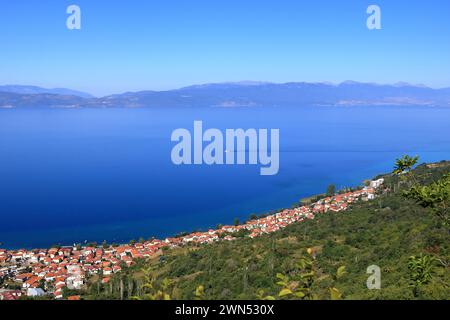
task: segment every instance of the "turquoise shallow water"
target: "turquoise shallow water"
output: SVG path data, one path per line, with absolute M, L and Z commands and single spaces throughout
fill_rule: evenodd
M 246 219 L 251 213 L 259 213 L 288 206 L 306 196 L 324 191 L 329 183 L 334 183 L 340 187 L 358 185 L 363 180 L 379 173 L 390 171 L 396 158 L 406 153 L 420 155 L 423 162 L 450 159 L 450 109 L 395 107 L 316 108 L 310 107 L 295 108 L 241 109 L 176 109 L 128 110 L 122 109 L 92 110 L 0 110 L 0 240 L 4 247 L 45 247 L 56 243 L 69 244 L 86 240 L 123 242 L 142 236 L 164 237 L 183 231 L 208 228 L 219 223 L 232 223 L 234 218 Z M 275 176 L 259 176 L 260 166 L 174 166 L 169 156 L 174 145 L 170 140 L 172 130 L 179 128 L 192 128 L 194 120 L 202 120 L 206 128 L 280 128 L 280 173 Z

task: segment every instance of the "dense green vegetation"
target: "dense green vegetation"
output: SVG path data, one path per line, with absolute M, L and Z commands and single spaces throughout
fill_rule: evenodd
M 425 193 L 436 185 L 441 186 L 450 170 L 450 162 L 419 166 L 414 171 L 410 170 L 416 164 L 413 157 L 402 163 L 407 167 L 397 167 L 396 174 L 385 176 L 387 189 L 373 201 L 357 203 L 347 212 L 321 214 L 313 220 L 289 226 L 281 231 L 255 239 L 245 238 L 230 242 L 225 241 L 210 245 L 187 247 L 164 251 L 164 256 L 140 262 L 114 277 L 109 284 L 103 285 L 95 280 L 83 296 L 88 299 L 130 299 L 134 298 L 209 299 L 341 299 L 446 299 L 450 297 L 449 247 L 450 233 L 445 221 L 435 211 L 448 215 L 449 198 L 440 197 L 430 205 L 414 195 L 413 187 Z M 368 278 L 367 269 L 372 264 L 381 268 L 381 290 L 368 290 L 366 283 Z

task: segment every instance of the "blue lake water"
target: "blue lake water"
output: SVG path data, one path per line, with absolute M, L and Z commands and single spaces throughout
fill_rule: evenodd
M 303 197 L 323 192 L 329 184 L 334 183 L 339 187 L 359 185 L 363 180 L 391 170 L 394 159 L 406 153 L 420 155 L 423 162 L 450 159 L 450 109 L 398 107 L 302 108 L 234 109 L 153 109 L 15 110 L 0 110 L 0 242 L 7 248 L 36 247 L 92 241 L 126 242 L 139 237 L 165 237 L 184 231 L 214 227 L 217 223 L 230 224 L 235 218 L 246 219 L 252 213 L 261 213 L 278 208 L 289 207 Z M 280 173 L 275 176 L 260 176 L 260 166 L 174 166 L 171 161 L 171 150 L 174 145 L 170 140 L 172 130 L 179 128 L 192 128 L 194 120 L 202 120 L 205 128 L 280 128 Z

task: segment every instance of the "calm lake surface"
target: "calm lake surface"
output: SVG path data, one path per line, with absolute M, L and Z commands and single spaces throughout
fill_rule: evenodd
M 252 214 L 290 206 L 303 197 L 324 192 L 329 184 L 334 183 L 339 187 L 360 185 L 363 180 L 391 170 L 395 159 L 404 154 L 419 154 L 423 162 L 450 159 L 450 109 L 405 107 L 358 107 L 344 108 L 300 107 L 296 108 L 258 109 L 160 109 L 6 110 L 0 110 L 0 241 L 5 248 L 36 247 L 92 241 L 126 242 L 139 237 L 165 237 L 184 231 L 214 227 L 217 223 L 230 224 L 235 218 L 246 219 Z M 171 161 L 171 150 L 174 145 L 170 140 L 172 131 L 178 128 L 192 129 L 194 120 L 202 120 L 205 128 L 258 128 L 280 128 L 280 170 L 277 176 L 260 176 L 260 166 L 174 166 Z

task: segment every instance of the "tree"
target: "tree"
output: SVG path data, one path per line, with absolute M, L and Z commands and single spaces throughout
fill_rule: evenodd
M 428 186 L 415 186 L 408 190 L 403 193 L 405 197 L 415 200 L 419 205 L 425 208 L 429 208 L 436 216 L 442 220 L 444 224 L 448 227 L 450 226 L 450 174 L 447 174 L 444 178 Z
M 417 256 L 412 256 L 409 258 L 408 267 L 410 271 L 410 280 L 413 287 L 413 292 L 415 297 L 417 297 L 421 286 L 430 282 L 432 278 L 433 271 L 433 267 L 435 260 L 432 256 L 425 255 L 421 254 L 420 256 L 416 257 Z
M 313 286 L 318 280 L 318 268 L 316 264 L 314 251 L 310 248 L 307 251 L 308 255 L 302 256 L 296 265 L 296 269 L 292 276 L 289 276 L 278 273 L 276 277 L 278 280 L 277 285 L 281 286 L 282 288 L 278 295 L 281 298 L 286 298 L 293 297 L 297 299 L 308 300 L 315 300 L 319 299 L 319 296 L 313 292 Z M 342 300 L 342 293 L 335 287 L 328 288 L 331 300 Z M 345 266 L 342 266 L 337 269 L 336 274 L 331 277 L 335 282 L 347 274 Z M 257 295 L 259 298 L 263 297 L 264 293 L 263 291 L 259 291 Z M 269 296 L 264 299 L 274 299 L 273 297 Z
M 42 290 L 46 290 L 46 283 L 44 279 L 40 279 L 42 280 L 39 280 L 38 284 L 38 288 L 41 288 Z
M 419 158 L 419 156 L 411 157 L 407 155 L 406 155 L 401 158 L 397 159 L 395 165 L 393 173 L 398 175 L 406 173 L 411 172 L 414 167 L 418 162 Z
M 240 224 L 240 220 L 237 218 L 235 218 L 234 221 L 234 225 L 237 226 Z
M 417 182 L 415 179 L 413 171 L 414 168 L 417 164 L 419 160 L 419 156 L 411 157 L 407 155 L 406 155 L 401 158 L 397 159 L 394 168 L 393 174 L 397 175 L 401 177 L 405 183 L 410 184 L 412 183 L 417 184 Z
M 330 197 L 335 195 L 336 191 L 336 186 L 333 184 L 332 184 L 328 186 L 327 189 L 327 196 L 331 196 Z
M 278 295 L 281 299 L 282 298 L 293 296 L 294 298 L 306 300 L 316 300 L 317 296 L 313 294 L 311 290 L 315 280 L 316 276 L 315 264 L 313 258 L 313 249 L 307 249 L 308 256 L 302 256 L 296 264 L 296 269 L 294 275 L 291 277 L 278 273 L 276 276 L 278 280 L 277 285 L 281 286 L 282 288 Z
M 342 294 L 338 289 L 334 287 L 329 287 L 331 288 L 328 288 L 330 295 L 330 299 L 333 300 L 341 300 L 343 295 Z M 337 281 L 343 277 L 347 274 L 346 267 L 344 266 L 342 266 L 337 269 L 336 273 L 333 277 L 334 281 Z
M 136 300 L 171 300 L 171 296 L 169 293 L 171 287 L 173 283 L 170 279 L 166 278 L 159 282 L 157 280 L 152 269 L 147 267 L 147 269 L 143 269 L 145 282 L 142 286 L 143 293 L 143 297 L 132 297 Z

